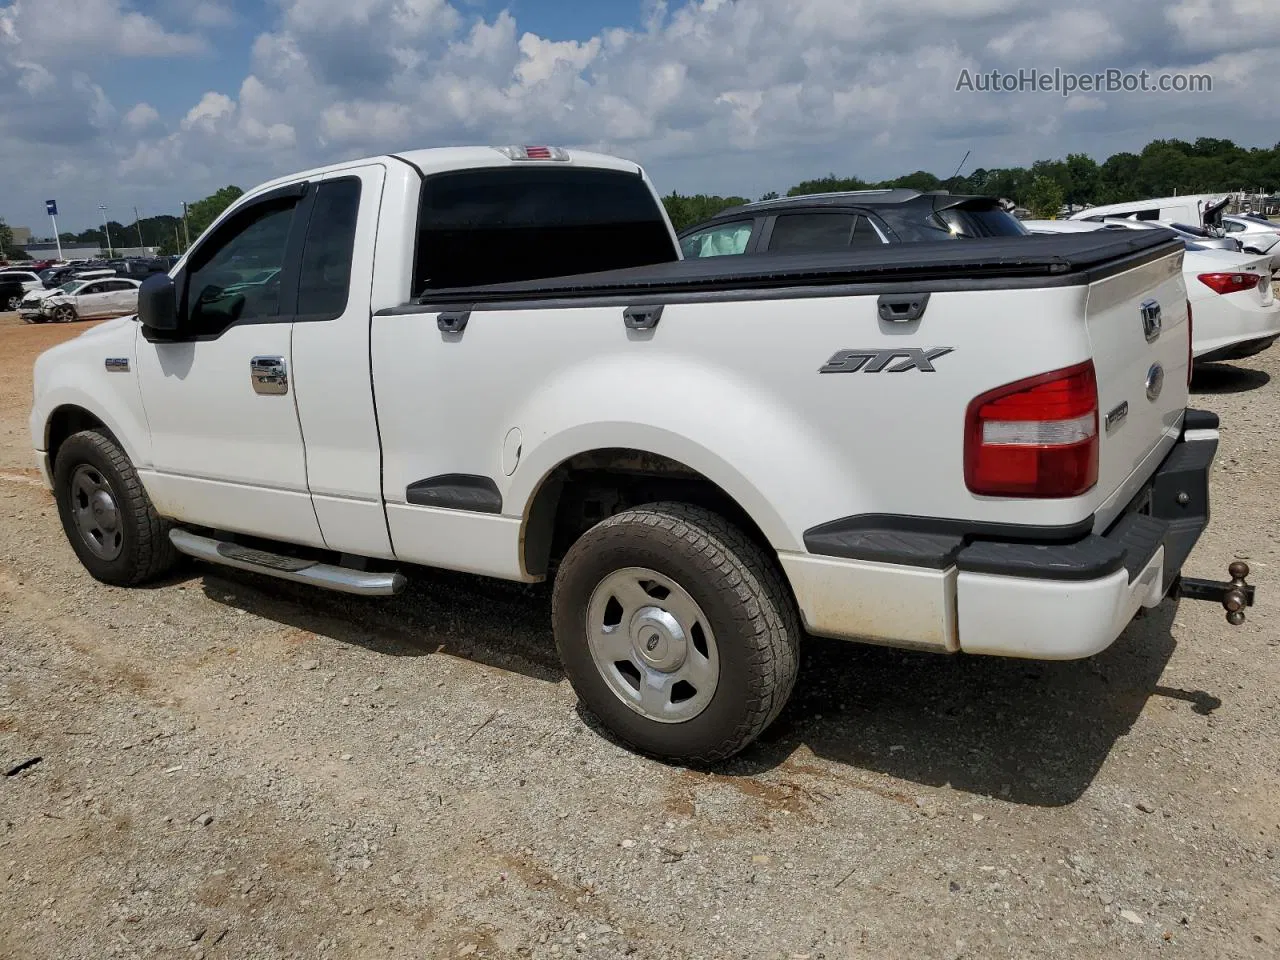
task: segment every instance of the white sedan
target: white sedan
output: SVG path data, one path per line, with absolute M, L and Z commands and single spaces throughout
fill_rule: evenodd
M 1274 296 L 1270 256 L 1250 253 L 1236 253 L 1212 249 L 1193 249 L 1189 247 L 1184 262 L 1184 272 L 1193 318 L 1193 353 L 1196 360 L 1203 362 L 1244 358 L 1262 352 L 1280 337 L 1280 304 Z
M 1269 255 L 1273 271 L 1280 271 L 1280 223 L 1252 215 L 1237 215 L 1223 216 L 1223 226 L 1227 235 L 1239 241 L 1246 252 L 1253 252 Z
M 1193 320 L 1193 355 L 1197 361 L 1204 362 L 1244 358 L 1262 352 L 1280 337 L 1280 301 L 1276 300 L 1272 285 L 1270 256 L 1206 248 L 1189 241 L 1184 258 L 1183 273 Z M 1080 232 L 1083 225 L 1096 229 L 1109 229 L 1104 224 L 1085 221 L 1023 221 L 1031 233 Z
M 140 281 L 125 278 L 111 277 L 70 282 L 32 303 L 24 300 L 19 309 L 20 316 L 29 322 L 69 322 L 79 319 L 99 319 L 129 315 L 137 312 Z

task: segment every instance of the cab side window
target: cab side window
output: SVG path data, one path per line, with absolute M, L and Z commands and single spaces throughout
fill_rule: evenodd
M 215 336 L 237 321 L 260 320 L 279 314 L 281 290 L 280 277 L 297 200 L 296 196 L 252 206 L 222 225 L 217 233 L 198 251 L 187 271 L 185 303 L 193 336 Z
M 319 185 L 309 221 L 301 265 L 297 311 L 299 320 L 321 320 L 334 319 L 342 315 L 347 305 L 361 189 L 360 179 L 352 177 L 325 181 Z

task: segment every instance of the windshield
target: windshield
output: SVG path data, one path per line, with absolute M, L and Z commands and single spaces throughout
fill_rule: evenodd
M 83 280 L 72 280 L 61 285 L 58 290 L 65 294 L 74 294 L 80 288 L 90 281 Z

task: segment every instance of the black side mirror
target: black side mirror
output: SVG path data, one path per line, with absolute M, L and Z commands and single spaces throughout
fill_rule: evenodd
M 157 333 L 170 336 L 177 334 L 180 326 L 177 299 L 176 287 L 172 279 L 168 274 L 158 273 L 146 277 L 140 285 L 138 300 L 138 313 L 140 321 L 144 328 Z

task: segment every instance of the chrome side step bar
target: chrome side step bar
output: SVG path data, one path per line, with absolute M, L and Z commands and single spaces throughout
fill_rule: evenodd
M 366 596 L 389 596 L 401 592 L 408 582 L 400 572 L 372 573 L 269 552 L 197 535 L 185 530 L 175 528 L 170 531 L 170 539 L 176 549 L 182 553 L 200 560 L 344 593 Z

